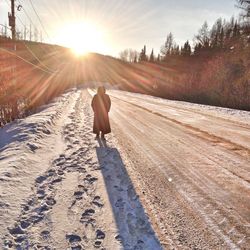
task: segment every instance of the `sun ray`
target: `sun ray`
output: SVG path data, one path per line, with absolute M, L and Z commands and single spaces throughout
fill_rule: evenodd
M 59 30 L 56 36 L 56 40 L 61 42 L 59 43 L 70 48 L 75 55 L 80 56 L 90 52 L 101 52 L 105 49 L 107 45 L 106 43 L 104 31 L 94 23 L 88 22 L 79 21 L 73 23 L 71 22 L 63 24 Z

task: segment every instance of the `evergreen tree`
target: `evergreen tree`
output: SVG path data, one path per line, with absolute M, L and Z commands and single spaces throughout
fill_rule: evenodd
M 157 62 L 160 62 L 161 61 L 160 54 L 158 54 L 157 58 Z
M 155 60 L 153 48 L 150 55 L 150 57 L 149 61 L 152 62 L 156 61 Z
M 212 28 L 210 34 L 210 47 L 214 49 L 220 49 L 218 48 L 223 47 L 223 44 L 219 41 L 222 41 L 223 43 L 224 37 L 223 37 L 222 36 L 221 38 L 222 32 L 224 36 L 224 34 L 222 31 L 223 27 L 222 20 L 220 17 L 215 23 Z
M 139 61 L 147 61 L 146 49 L 146 45 L 144 45 L 144 47 L 141 52 L 140 54 Z
M 202 50 L 202 46 L 201 43 L 199 43 L 195 45 L 194 50 L 194 55 L 199 55 Z
M 192 51 L 191 48 L 191 47 L 188 40 L 187 40 L 184 45 L 181 49 L 181 55 L 184 56 L 190 56 Z
M 219 48 L 222 49 L 224 48 L 224 37 L 225 39 L 224 34 L 224 30 L 222 26 L 219 37 Z
M 171 51 L 171 55 L 178 56 L 180 55 L 180 50 L 179 45 L 175 44 L 174 45 Z

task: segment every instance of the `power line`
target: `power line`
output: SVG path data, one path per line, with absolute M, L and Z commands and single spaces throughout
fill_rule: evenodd
M 33 0 L 29 0 L 30 4 L 31 4 L 32 8 L 34 11 L 43 29 L 50 42 L 52 41 L 50 37 L 43 24 L 41 19 L 36 10 L 32 1 Z M 21 1 L 19 0 L 18 0 L 19 2 Z M 57 60 L 58 62 L 58 59 Z
M 34 53 L 26 44 L 24 41 L 25 48 L 26 47 L 33 56 L 42 66 L 48 70 L 53 73 L 57 71 L 52 70 L 45 65 Z
M 51 39 L 46 30 L 39 15 L 38 14 L 33 4 L 32 0 L 29 0 L 30 4 L 31 4 L 32 8 L 34 11 L 43 29 L 49 40 L 51 41 Z
M 27 45 L 24 41 L 21 41 L 24 45 L 26 48 L 39 63 L 45 68 L 49 71 L 52 72 L 56 72 L 56 71 L 51 69 L 44 64 L 35 54 Z M 18 15 L 17 17 L 20 22 L 24 27 L 26 30 L 26 25 L 25 25 L 22 20 Z M 23 8 L 25 12 L 26 15 L 33 25 L 35 26 L 25 9 Z M 9 2 L 7 1 L 9 0 L 5 0 L 8 6 L 11 7 Z M 1 26 L 5 27 L 10 30 L 11 30 L 10 28 L 1 24 Z M 43 47 L 38 44 L 40 48 L 44 51 L 45 51 Z M 18 0 L 19 4 L 21 5 L 21 4 L 20 0 Z M 29 32 L 32 32 L 30 29 Z M 35 9 L 34 10 L 35 12 Z
M 18 0 L 18 3 L 22 6 L 22 10 L 23 9 L 26 16 L 29 20 L 32 25 L 35 26 L 31 18 L 28 14 L 27 12 L 20 1 L 21 0 Z
M 21 0 L 18 0 L 18 2 L 24 12 L 25 15 L 29 20 L 31 26 L 32 23 L 33 27 L 37 27 L 36 26 L 33 22 L 31 18 L 24 7 L 20 1 Z M 26 24 L 25 26 L 19 17 L 18 15 L 17 17 L 26 29 Z M 30 25 L 30 29 L 28 29 L 30 33 L 32 32 L 31 27 Z
M 35 25 L 30 17 L 23 6 L 22 5 L 20 1 L 21 0 L 18 0 L 18 3 L 22 6 L 22 10 L 23 9 L 25 14 L 28 18 L 31 24 L 35 27 L 37 26 Z M 21 18 L 17 15 L 17 17 L 20 22 L 24 27 L 26 29 L 26 25 L 22 22 Z M 31 29 L 27 29 L 30 33 L 32 32 L 31 27 L 29 28 Z M 44 51 L 45 51 L 44 48 L 39 45 L 38 46 Z M 26 47 L 26 44 L 25 45 Z
M 51 69 L 42 62 L 35 54 L 27 45 L 24 41 L 19 41 L 22 43 L 23 43 L 26 48 L 37 61 L 45 68 L 49 71 L 51 72 L 49 73 L 56 73 L 57 71 Z M 12 30 L 5 25 L 1 24 L 0 24 L 2 26 L 8 29 L 8 30 Z
M 0 47 L 0 50 L 7 52 L 7 53 L 16 57 L 29 64 L 36 68 L 40 69 L 40 70 L 50 74 L 52 74 L 50 75 L 54 74 L 56 73 L 52 72 L 46 70 L 42 68 L 37 65 L 36 65 L 22 57 L 18 55 L 17 54 L 10 51 L 6 49 Z
M 46 70 L 45 70 L 38 66 L 19 56 L 15 54 L 10 52 L 11 51 L 5 50 L 10 54 L 12 54 L 24 61 L 44 71 L 48 73 L 53 74 L 59 71 L 53 70 L 46 66 L 35 54 L 27 45 L 24 41 L 19 41 L 23 43 L 26 48 L 31 54 Z M 31 5 L 39 20 L 39 22 L 40 22 L 48 37 L 49 38 L 48 34 L 45 29 L 40 18 L 37 13 L 31 0 L 30 1 Z M 24 10 L 23 6 L 21 7 L 23 8 L 25 14 L 34 26 L 35 26 L 25 9 Z M 18 19 L 22 25 L 26 28 L 26 26 L 23 22 L 21 18 L 18 15 L 17 17 Z M 9 30 L 12 30 L 6 25 L 0 24 L 0 25 Z M 11 6 L 8 0 L 5 0 L 8 6 L 11 7 Z M 44 51 L 44 48 L 38 44 L 40 48 Z M 21 5 L 21 4 L 20 0 L 18 0 L 19 4 Z M 2 47 L 1 50 L 4 50 Z M 30 31 L 31 33 L 31 30 Z
M 17 15 L 18 16 L 16 16 L 19 21 L 24 27 L 25 29 L 26 27 L 26 26 L 23 22 L 21 18 Z M 9 5 L 7 6 L 11 7 L 10 2 L 9 4 L 8 0 L 5 0 L 5 2 Z M 32 24 L 34 25 L 30 17 L 28 17 Z M 19 4 L 21 2 L 18 0 Z M 9 29 L 8 26 L 7 28 Z M 31 33 L 31 30 L 30 31 Z

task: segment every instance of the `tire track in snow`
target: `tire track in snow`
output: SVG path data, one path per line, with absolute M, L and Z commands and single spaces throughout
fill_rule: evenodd
M 238 121 L 229 119 L 229 118 L 222 117 L 215 113 L 210 113 L 210 110 L 207 110 L 207 107 L 217 109 L 221 107 L 211 106 L 207 105 L 180 101 L 174 101 L 166 99 L 163 99 L 159 97 L 149 97 L 154 98 L 150 100 L 148 99 L 148 95 L 143 96 L 143 94 L 137 94 L 129 92 L 125 92 L 125 96 L 129 96 L 131 100 L 136 101 L 136 99 L 141 99 L 139 100 L 145 101 L 145 98 L 147 98 L 147 102 L 151 103 L 153 105 L 165 104 L 163 105 L 169 107 L 172 109 L 178 110 L 182 112 L 184 114 L 188 114 L 193 113 L 204 116 L 211 117 L 212 119 L 216 119 L 227 122 L 231 123 L 231 124 L 239 126 L 241 128 L 245 129 L 249 129 L 249 126 L 246 125 L 246 122 Z M 201 110 L 196 107 L 200 108 L 204 106 L 206 109 Z M 171 104 L 166 102 L 166 101 L 171 102 L 175 102 L 177 103 Z M 241 110 L 241 112 L 247 113 L 247 111 L 245 111 Z M 184 107 L 185 104 L 189 106 L 190 107 Z M 221 108 L 224 109 L 228 109 L 226 108 Z M 178 103 L 178 105 L 175 104 Z
M 192 208 L 192 204 L 199 204 L 193 211 L 197 211 L 202 217 L 206 216 L 209 221 L 210 227 L 212 229 L 218 225 L 223 236 L 222 238 L 228 245 L 231 249 L 235 249 L 246 246 L 248 231 L 246 227 L 245 229 L 231 211 L 229 216 L 227 215 L 228 211 L 221 206 L 223 204 L 219 204 L 214 203 L 213 194 L 215 191 L 211 192 L 205 187 L 210 186 L 211 182 L 206 183 L 206 179 L 202 180 L 202 175 L 197 179 L 198 168 L 195 166 L 191 169 L 187 168 L 181 172 L 177 169 L 185 165 L 185 157 L 187 160 L 190 152 L 191 154 L 192 150 L 195 145 L 193 147 L 189 146 L 190 151 L 187 155 L 180 154 L 183 161 L 179 161 L 178 159 L 174 159 L 174 153 L 168 160 L 168 147 L 165 151 L 164 147 L 159 151 L 157 151 L 157 146 L 161 140 L 167 139 L 172 143 L 171 138 L 166 137 L 166 131 L 164 132 L 161 125 L 157 126 L 157 120 L 147 117 L 140 112 L 133 113 L 118 103 L 120 108 L 116 107 L 118 111 L 115 113 L 115 117 L 118 121 L 116 125 L 123 124 L 121 131 L 130 131 L 130 133 L 124 138 L 129 137 L 134 146 L 131 148 L 140 149 L 147 155 L 146 151 L 151 152 L 148 156 L 154 167 L 157 166 L 160 161 L 165 166 L 168 162 L 171 166 L 176 165 L 172 173 L 169 167 L 165 169 L 166 175 L 166 183 L 169 176 L 174 180 L 173 185 L 176 184 L 178 190 L 178 185 L 184 189 L 180 189 L 185 193 L 180 193 L 180 200 L 185 200 L 187 201 L 182 203 L 188 203 Z M 151 128 L 151 133 L 155 136 L 153 140 L 149 134 L 146 138 L 145 136 L 148 132 L 147 128 Z M 236 226 L 229 236 L 228 232 L 232 227 L 234 225 Z M 161 134 L 156 136 L 153 131 L 156 131 Z M 183 183 L 176 183 L 179 178 Z M 218 205 L 218 211 L 214 214 L 215 209 Z M 225 221 L 225 216 L 228 217 L 229 221 Z M 128 116 L 133 118 L 133 120 L 128 120 Z M 144 136 L 145 138 L 143 141 L 143 146 L 141 140 Z M 145 122 L 145 127 L 141 125 Z M 165 131 L 169 127 L 164 127 Z M 192 144 L 189 140 L 189 145 L 193 145 Z M 185 197 L 186 192 L 189 194 Z M 138 119 L 138 123 L 134 121 Z M 151 205 L 155 202 L 151 201 Z M 165 188 L 168 189 L 168 184 Z M 219 185 L 216 189 L 219 190 Z M 207 210 L 208 206 L 211 209 Z M 152 141 L 150 144 L 150 137 Z M 198 206 L 199 210 L 196 209 Z M 141 150 L 136 150 L 137 152 Z M 164 168 L 162 170 L 164 173 Z M 154 122 L 155 128 L 153 125 Z
M 248 158 L 250 157 L 250 149 L 231 141 L 227 139 L 208 132 L 199 128 L 193 126 L 189 124 L 181 122 L 175 119 L 166 116 L 158 112 L 156 112 L 147 108 L 129 101 L 124 100 L 112 95 L 111 94 L 112 97 L 121 102 L 125 102 L 126 103 L 134 106 L 141 109 L 158 116 L 176 124 L 186 128 L 187 129 L 193 132 L 192 134 L 204 139 L 205 139 L 218 144 L 226 148 L 235 152 L 236 153 Z

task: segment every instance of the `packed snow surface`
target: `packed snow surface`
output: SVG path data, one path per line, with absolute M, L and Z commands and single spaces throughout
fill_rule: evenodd
M 4 249 L 155 249 L 247 249 L 250 244 L 250 121 L 250 112 L 168 100 L 144 95 L 112 90 L 107 91 L 111 98 L 112 104 L 110 115 L 112 131 L 104 140 L 95 140 L 92 130 L 93 115 L 90 103 L 95 90 L 73 89 L 43 107 L 35 114 L 7 125 L 0 129 L 0 245 Z

